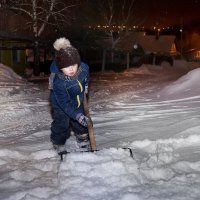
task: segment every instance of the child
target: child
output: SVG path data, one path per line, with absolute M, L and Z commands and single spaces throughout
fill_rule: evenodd
M 53 121 L 51 125 L 51 140 L 54 146 L 58 153 L 59 153 L 65 150 L 65 142 L 70 136 L 72 130 L 75 134 L 79 146 L 85 150 L 89 150 L 90 146 L 89 145 L 88 133 L 87 124 L 90 123 L 90 119 L 84 116 L 84 110 L 83 106 L 84 94 L 87 92 L 89 75 L 89 67 L 85 64 L 80 62 L 80 56 L 76 48 L 74 48 L 66 38 L 59 38 L 54 42 L 55 54 L 55 59 L 51 66 L 51 75 L 49 81 L 49 87 L 51 90 L 50 94 L 50 98 L 53 114 L 52 112 Z

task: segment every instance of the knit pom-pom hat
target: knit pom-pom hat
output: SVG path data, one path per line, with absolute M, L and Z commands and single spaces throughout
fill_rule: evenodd
M 55 50 L 55 58 L 56 64 L 59 69 L 65 68 L 75 64 L 78 64 L 79 67 L 80 63 L 80 56 L 77 49 L 71 45 L 69 40 L 63 37 L 56 40 L 53 45 Z

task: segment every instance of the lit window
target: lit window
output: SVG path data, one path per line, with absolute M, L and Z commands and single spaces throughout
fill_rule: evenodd
M 173 55 L 174 54 L 176 54 L 176 47 L 174 43 L 173 43 L 171 47 L 171 51 L 169 52 Z
M 197 51 L 196 56 L 196 58 L 200 58 L 200 51 Z

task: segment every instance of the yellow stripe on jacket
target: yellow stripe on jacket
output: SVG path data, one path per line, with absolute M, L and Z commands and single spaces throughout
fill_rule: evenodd
M 76 81 L 78 82 L 81 92 L 83 92 L 83 88 L 82 85 L 79 80 Z
M 80 98 L 78 94 L 77 96 L 77 101 L 78 105 L 77 108 L 81 107 L 80 106 Z
M 83 92 L 83 88 L 82 85 L 79 80 L 76 81 L 78 82 L 80 89 L 80 91 Z M 78 94 L 77 96 L 77 101 L 78 105 L 77 108 L 81 107 L 80 106 L 80 98 Z

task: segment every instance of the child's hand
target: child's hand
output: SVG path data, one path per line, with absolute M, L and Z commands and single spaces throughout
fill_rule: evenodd
M 87 127 L 90 122 L 91 124 L 91 119 L 85 116 L 81 113 L 80 113 L 78 114 L 77 114 L 76 118 L 79 123 L 84 126 Z

